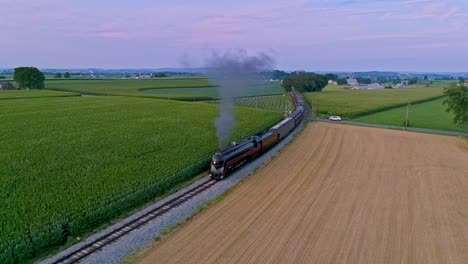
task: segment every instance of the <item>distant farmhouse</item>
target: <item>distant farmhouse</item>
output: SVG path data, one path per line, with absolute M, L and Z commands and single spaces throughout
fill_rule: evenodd
M 372 83 L 368 85 L 362 85 L 354 86 L 353 85 L 352 90 L 365 90 L 380 89 L 384 89 L 384 86 L 378 83 Z
M 349 86 L 355 87 L 360 85 L 359 84 L 356 79 L 352 79 L 351 77 L 347 79 L 346 78 L 346 82 L 348 85 Z
M 331 85 L 337 85 L 337 82 L 332 80 L 328 80 L 328 84 Z
M 359 82 L 355 79 L 353 78 L 352 74 L 350 74 L 347 80 L 347 85 L 351 87 L 352 90 L 363 90 L 380 89 L 384 89 L 384 86 L 378 83 L 373 83 L 366 85 L 359 85 Z
M 370 83 L 372 84 L 361 86 L 358 87 L 361 89 L 367 90 L 376 89 L 384 89 L 384 86 L 378 83 Z
M 0 82 L 0 90 L 16 90 L 16 88 L 12 83 L 8 82 Z
M 401 83 L 397 84 L 392 86 L 392 88 L 397 88 L 401 89 L 403 88 L 407 88 L 407 83 L 405 81 L 401 81 Z

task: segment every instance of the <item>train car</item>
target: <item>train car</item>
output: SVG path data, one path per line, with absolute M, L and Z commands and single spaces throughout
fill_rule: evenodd
M 223 179 L 228 172 L 233 170 L 249 159 L 254 157 L 260 154 L 262 148 L 261 137 L 255 136 L 238 144 L 230 147 L 221 152 L 215 153 L 212 159 L 210 173 L 211 178 L 218 179 Z
M 296 126 L 302 122 L 304 115 L 305 110 L 303 106 L 298 106 L 296 110 L 295 110 L 291 116 L 293 118 L 295 122 L 295 126 Z
M 293 101 L 296 108 L 298 108 L 300 106 L 304 106 L 304 103 L 302 99 L 298 93 L 294 91 L 292 91 Z
M 295 125 L 294 119 L 290 117 L 288 117 L 276 125 L 271 128 L 270 131 L 271 132 L 277 136 L 277 139 L 278 141 L 284 138 L 285 137 L 294 129 Z
M 266 151 L 275 145 L 278 141 L 277 136 L 273 133 L 269 131 L 260 135 L 262 144 L 262 153 Z
M 210 172 L 211 178 L 219 180 L 223 179 L 228 173 L 240 166 L 247 161 L 265 152 L 269 149 L 274 146 L 282 139 L 288 136 L 295 127 L 301 123 L 304 117 L 305 111 L 304 103 L 298 93 L 292 90 L 293 101 L 296 109 L 291 115 L 272 127 L 268 132 L 260 133 L 238 144 L 230 147 L 220 152 L 215 153 L 212 158 Z

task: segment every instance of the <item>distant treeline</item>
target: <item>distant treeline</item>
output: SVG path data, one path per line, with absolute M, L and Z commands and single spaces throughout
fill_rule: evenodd
M 297 71 L 289 73 L 281 70 L 275 70 L 271 72 L 270 71 L 271 79 L 283 81 L 283 87 L 289 90 L 293 87 L 300 91 L 319 91 L 324 88 L 323 83 L 327 84 L 324 79 L 334 81 L 339 85 L 346 85 L 349 74 L 339 73 L 328 73 L 326 74 L 310 73 L 302 71 Z M 403 82 L 408 85 L 414 85 L 422 82 L 426 84 L 435 80 L 457 80 L 461 82 L 465 82 L 465 78 L 461 76 L 436 74 L 429 74 L 425 75 L 421 74 L 402 74 L 395 72 L 360 72 L 356 73 L 352 73 L 352 78 L 356 79 L 358 83 L 364 85 L 373 83 L 388 84 L 398 84 Z
M 43 73 L 49 77 L 61 79 L 59 78 L 80 78 L 78 79 L 85 78 L 134 78 L 139 77 L 156 78 L 160 78 L 174 76 L 194 76 L 195 74 L 184 72 L 140 72 L 136 73 L 132 72 L 132 73 L 127 72 L 115 73 L 108 73 L 100 72 L 102 73 L 86 72 L 64 72 L 66 73 L 58 72 L 53 72 L 47 71 Z
M 282 80 L 282 84 L 283 88 L 287 91 L 291 91 L 293 87 L 296 91 L 303 92 L 318 92 L 322 90 L 328 84 L 328 80 L 332 79 L 336 79 L 336 76 L 332 74 L 326 74 L 324 75 L 311 72 L 298 71 L 285 75 L 285 72 L 278 71 L 274 71 L 272 76 L 283 76 Z

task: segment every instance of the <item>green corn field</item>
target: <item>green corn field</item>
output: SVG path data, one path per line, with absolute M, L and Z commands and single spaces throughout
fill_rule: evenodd
M 191 178 L 208 167 L 211 155 L 217 150 L 218 143 L 215 135 L 214 120 L 217 115 L 217 105 L 131 97 L 111 96 L 96 96 L 86 97 L 75 96 L 71 97 L 52 97 L 0 100 L 0 189 L 0 263 L 13 263 L 36 259 L 52 248 L 71 242 L 134 208 L 143 204 L 166 192 L 175 185 Z M 236 112 L 238 118 L 235 131 L 232 136 L 233 140 L 238 140 L 268 127 L 281 119 L 281 114 L 276 112 L 239 107 Z M 46 95 L 55 92 L 43 91 Z

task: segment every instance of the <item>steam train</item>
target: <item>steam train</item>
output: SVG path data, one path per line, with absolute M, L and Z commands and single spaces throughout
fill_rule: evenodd
M 274 146 L 281 140 L 289 135 L 303 120 L 305 113 L 305 107 L 302 99 L 297 92 L 292 91 L 293 101 L 295 105 L 295 111 L 280 122 L 265 132 L 257 134 L 220 152 L 215 153 L 212 158 L 210 172 L 210 177 L 217 180 L 221 180 L 234 170 L 250 160 L 254 159 Z

